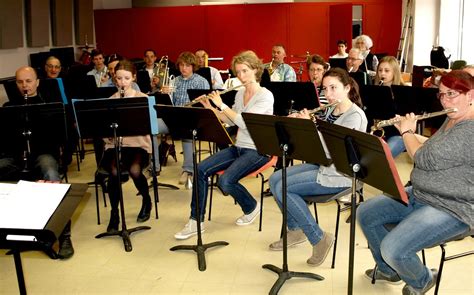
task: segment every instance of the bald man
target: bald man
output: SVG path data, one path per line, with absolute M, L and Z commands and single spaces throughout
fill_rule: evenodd
M 46 60 L 45 67 L 46 78 L 58 78 L 61 72 L 61 63 L 59 59 L 54 56 L 51 56 Z
M 264 68 L 268 69 L 271 73 L 270 78 L 271 81 L 282 82 L 296 82 L 296 74 L 293 68 L 289 65 L 284 63 L 284 60 L 286 56 L 286 51 L 283 45 L 278 44 L 273 46 L 272 51 L 272 62 L 264 65 Z
M 23 150 L 9 150 L 9 159 L 7 167 L 0 167 L 1 172 L 0 179 L 3 177 L 12 177 L 15 173 L 16 177 L 20 177 L 17 172 L 21 170 L 26 166 L 31 170 L 32 176 L 38 180 L 43 180 L 49 182 L 60 182 L 59 166 L 58 161 L 60 154 L 58 145 L 46 140 L 32 142 L 27 165 L 24 165 Z M 37 90 L 40 83 L 35 70 L 29 66 L 19 67 L 15 74 L 17 87 L 21 94 L 26 96 L 26 98 L 18 101 L 10 101 L 5 105 L 12 106 L 27 104 L 36 104 L 44 102 Z M 70 222 L 68 222 L 59 238 L 59 247 L 58 258 L 65 259 L 70 257 L 74 254 L 74 250 L 70 236 Z M 0 161 L 0 165 L 5 165 L 4 161 Z

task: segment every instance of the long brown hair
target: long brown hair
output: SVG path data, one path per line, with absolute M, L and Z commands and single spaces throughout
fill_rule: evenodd
M 339 68 L 331 68 L 324 74 L 323 79 L 323 81 L 325 77 L 334 77 L 336 78 L 345 86 L 349 85 L 350 89 L 348 96 L 349 99 L 358 106 L 362 108 L 362 103 L 361 98 L 359 92 L 359 87 L 357 83 L 353 78 L 349 76 L 348 72 L 343 69 Z

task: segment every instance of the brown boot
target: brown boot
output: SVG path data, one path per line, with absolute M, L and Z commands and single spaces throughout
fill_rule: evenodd
M 333 244 L 334 244 L 335 238 L 332 234 L 325 232 L 324 231 L 323 237 L 317 244 L 313 246 L 312 255 L 307 261 L 308 264 L 312 266 L 318 266 L 322 264 L 326 258 Z

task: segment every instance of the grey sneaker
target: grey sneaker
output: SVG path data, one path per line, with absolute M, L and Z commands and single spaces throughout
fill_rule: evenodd
M 437 281 L 438 273 L 437 269 L 431 269 L 432 275 L 432 279 L 422 290 L 418 290 L 407 284 L 403 287 L 402 292 L 403 295 L 421 295 L 425 294 L 435 285 Z
M 399 274 L 392 275 L 394 276 L 389 276 L 379 271 L 376 271 L 376 275 L 375 277 L 376 281 L 374 282 L 381 282 L 397 285 L 401 284 L 403 282 L 398 275 Z M 374 269 L 369 269 L 365 271 L 365 277 L 369 279 L 370 280 L 372 280 L 373 276 Z
M 174 235 L 174 237 L 178 240 L 184 240 L 189 238 L 195 235 L 197 235 L 197 221 L 192 219 L 189 219 L 188 223 L 186 224 L 182 230 Z M 201 233 L 205 232 L 204 225 L 201 221 Z
M 243 226 L 252 224 L 255 219 L 257 218 L 260 213 L 260 205 L 258 201 L 257 204 L 254 210 L 248 214 L 246 214 L 240 217 L 236 220 L 236 225 Z
M 326 258 L 333 244 L 334 244 L 335 238 L 332 234 L 325 232 L 324 233 L 323 238 L 315 245 L 313 247 L 312 256 L 307 260 L 307 264 L 311 265 L 312 266 L 318 266 L 322 264 Z
M 308 239 L 304 233 L 301 229 L 296 229 L 298 230 L 288 230 L 287 233 L 287 247 L 290 247 L 304 242 Z M 269 249 L 275 251 L 282 251 L 283 249 L 283 240 L 282 238 L 279 240 L 274 242 L 269 245 Z

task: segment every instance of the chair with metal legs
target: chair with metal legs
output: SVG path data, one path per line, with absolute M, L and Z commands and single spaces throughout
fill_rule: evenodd
M 273 156 L 268 163 L 256 170 L 248 174 L 246 177 L 260 177 L 261 181 L 260 200 L 260 212 L 259 227 L 259 231 L 263 230 L 262 229 L 263 202 L 264 196 L 264 184 L 268 181 L 263 174 L 264 171 L 270 168 L 275 166 L 278 158 L 277 156 Z M 218 176 L 223 174 L 226 170 L 221 170 L 214 174 L 211 178 L 210 192 L 208 216 L 209 222 L 211 219 L 212 201 L 214 184 L 217 183 L 217 179 L 214 183 L 214 176 L 218 177 Z
M 322 195 L 317 195 L 303 196 L 303 199 L 308 203 L 313 204 L 314 208 L 315 217 L 316 223 L 319 223 L 318 218 L 317 208 L 317 204 L 323 204 L 328 203 L 335 200 L 337 206 L 337 210 L 335 230 L 335 235 L 334 233 L 335 239 L 333 249 L 333 254 L 331 268 L 335 268 L 336 251 L 337 247 L 338 237 L 340 218 L 340 213 L 349 209 L 350 209 L 350 206 L 346 206 L 342 207 L 341 204 L 342 203 L 339 199 L 344 196 L 352 193 L 352 188 L 348 188 L 338 193 Z M 360 198 L 359 202 L 363 202 L 363 183 L 358 182 L 356 190 Z

